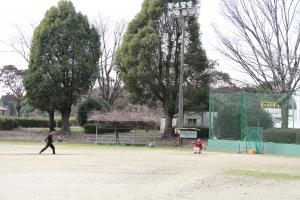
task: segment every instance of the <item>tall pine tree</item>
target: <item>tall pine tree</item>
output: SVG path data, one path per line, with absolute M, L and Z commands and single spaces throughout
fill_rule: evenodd
M 28 93 L 34 101 L 30 101 L 37 106 L 44 109 L 48 108 L 60 110 L 62 117 L 62 130 L 69 132 L 69 118 L 72 105 L 94 85 L 98 68 L 97 67 L 100 53 L 99 40 L 99 35 L 95 28 L 90 26 L 87 17 L 76 11 L 71 1 L 61 0 L 56 7 L 51 7 L 46 13 L 44 18 L 35 30 L 34 33 L 30 55 L 30 59 L 28 75 L 25 82 L 25 86 Z
M 163 107 L 166 121 L 166 126 L 163 137 L 170 137 L 172 134 L 172 119 L 178 108 L 177 97 L 179 89 L 180 58 L 182 30 L 181 24 L 177 18 L 171 15 L 168 9 L 168 1 L 164 0 L 145 0 L 140 11 L 137 15 L 129 24 L 123 40 L 122 44 L 117 53 L 117 62 L 118 70 L 127 90 L 130 92 L 132 101 L 136 103 L 151 103 L 154 101 L 160 101 Z M 189 84 L 189 88 L 199 88 L 203 87 L 208 88 L 208 78 L 205 72 L 209 65 L 205 52 L 202 48 L 200 40 L 199 25 L 196 17 L 188 17 L 186 31 L 186 43 L 185 64 L 187 64 L 188 68 L 184 75 L 184 91 Z M 198 1 L 193 1 L 194 6 Z M 207 93 L 206 89 L 203 93 Z

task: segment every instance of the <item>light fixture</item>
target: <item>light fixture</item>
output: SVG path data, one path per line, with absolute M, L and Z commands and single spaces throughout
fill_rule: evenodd
M 185 17 L 189 14 L 187 9 L 185 8 L 184 7 L 181 11 L 181 15 L 184 17 Z
M 181 10 L 177 9 L 175 11 L 174 9 L 174 13 L 178 18 L 181 14 L 180 11 Z

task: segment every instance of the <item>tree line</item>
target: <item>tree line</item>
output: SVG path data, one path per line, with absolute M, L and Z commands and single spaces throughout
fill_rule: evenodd
M 101 22 L 95 25 L 90 25 L 86 16 L 77 11 L 71 1 L 62 0 L 57 5 L 50 8 L 45 14 L 44 18 L 35 29 L 31 43 L 27 70 L 23 80 L 26 91 L 26 99 L 33 106 L 49 113 L 50 121 L 54 123 L 54 111 L 59 110 L 62 116 L 62 131 L 69 131 L 68 121 L 72 106 L 79 101 L 82 96 L 92 89 L 96 81 L 102 98 L 113 106 L 120 92 L 124 89 L 129 92 L 129 98 L 131 102 L 150 106 L 159 105 L 163 108 L 164 114 L 171 119 L 178 109 L 176 103 L 179 83 L 180 41 L 181 36 L 180 25 L 177 19 L 169 16 L 167 1 L 145 0 L 141 10 L 135 18 L 128 24 L 126 32 L 122 35 L 125 25 L 120 23 L 114 31 L 114 44 L 112 48 L 108 47 L 107 25 Z M 205 70 L 214 66 L 208 59 L 200 41 L 199 26 L 196 18 L 191 17 L 188 23 L 188 37 L 186 57 L 185 62 L 190 66 L 185 74 L 185 82 L 187 99 L 201 98 L 201 109 L 207 107 L 207 97 L 209 77 Z M 169 124 L 165 133 L 166 137 L 171 135 L 171 124 Z M 113 69 L 116 73 L 113 79 L 111 74 Z M 196 105 L 188 102 L 186 107 Z M 54 128 L 54 124 L 50 123 L 50 130 Z M 194 0 L 194 4 L 199 3 Z
M 141 10 L 126 27 L 124 23 L 117 25 L 113 34 L 107 34 L 107 26 L 103 21 L 95 25 L 91 25 L 86 16 L 76 10 L 71 1 L 61 0 L 57 5 L 50 8 L 45 14 L 44 18 L 35 29 L 31 43 L 28 64 L 28 69 L 23 79 L 28 102 L 35 107 L 48 112 L 51 120 L 54 120 L 54 111 L 60 111 L 62 118 L 62 131 L 69 131 L 69 125 L 68 121 L 72 105 L 76 104 L 81 98 L 97 84 L 98 90 L 98 95 L 114 107 L 122 91 L 128 91 L 129 99 L 131 103 L 161 107 L 166 118 L 166 127 L 163 137 L 170 137 L 172 133 L 172 119 L 178 111 L 178 99 L 181 51 L 182 28 L 179 19 L 170 14 L 169 5 L 178 1 L 154 0 L 144 0 Z M 251 76 L 261 88 L 267 88 L 271 91 L 279 93 L 295 91 L 298 87 L 299 43 L 298 35 L 291 37 L 292 27 L 298 16 L 298 5 L 297 1 L 270 0 L 256 1 L 252 3 L 242 0 L 231 1 L 223 0 L 224 15 L 234 24 L 241 43 L 232 43 L 218 28 L 216 31 L 224 48 L 219 50 L 227 57 L 238 63 L 242 70 Z M 215 70 L 216 61 L 211 61 L 207 56 L 201 42 L 200 26 L 195 16 L 191 16 L 186 19 L 185 51 L 184 62 L 188 68 L 184 73 L 184 110 L 208 110 L 208 94 L 211 86 L 220 82 L 234 86 L 228 74 Z M 113 37 L 113 46 L 109 46 L 109 35 Z M 193 6 L 199 5 L 198 1 L 192 0 Z

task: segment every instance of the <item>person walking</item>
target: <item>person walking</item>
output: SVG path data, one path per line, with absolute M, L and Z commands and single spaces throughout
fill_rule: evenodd
M 53 137 L 54 131 L 53 131 L 49 133 L 47 137 L 42 141 L 47 142 L 46 145 L 39 153 L 40 154 L 43 152 L 49 147 L 52 149 L 53 153 L 53 154 L 57 154 L 55 152 L 55 148 L 53 144 L 54 140 L 53 142 Z

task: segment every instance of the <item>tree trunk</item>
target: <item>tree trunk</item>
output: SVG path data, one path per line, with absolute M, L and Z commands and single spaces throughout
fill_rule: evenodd
M 168 138 L 172 138 L 170 137 L 174 135 L 172 125 L 172 121 L 173 115 L 169 114 L 171 113 L 166 113 L 165 116 L 165 127 L 164 132 L 162 136 L 163 139 Z
M 119 136 L 117 126 L 117 122 L 115 122 L 114 125 L 114 129 L 116 137 L 116 144 L 119 144 Z
M 289 102 L 285 103 L 281 106 L 281 115 L 282 121 L 281 128 L 288 128 L 288 124 L 289 112 L 289 107 L 288 103 Z
M 56 123 L 55 125 L 54 115 L 54 111 L 48 111 L 49 117 L 49 132 L 54 131 L 55 131 Z
M 281 128 L 288 128 L 289 112 L 289 100 L 291 95 L 288 94 L 285 96 L 284 97 L 280 103 L 281 113 Z
M 62 125 L 61 129 L 62 133 L 70 133 L 70 126 L 69 122 L 70 112 L 71 109 L 65 109 L 67 110 L 63 110 L 61 111 L 62 121 Z
M 20 103 L 17 103 L 16 108 L 17 112 L 17 116 L 20 117 L 20 113 L 21 107 Z

